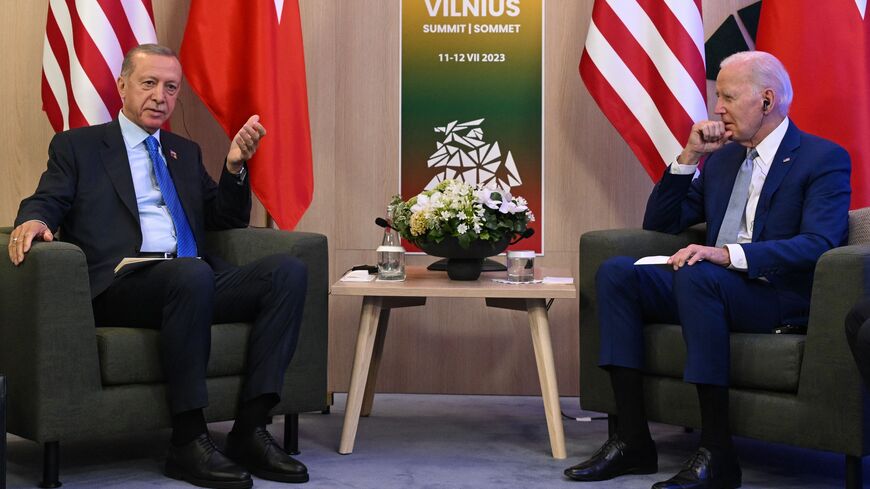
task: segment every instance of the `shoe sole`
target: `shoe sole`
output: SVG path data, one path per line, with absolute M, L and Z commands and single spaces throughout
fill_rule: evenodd
M 304 483 L 309 481 L 309 477 L 308 473 L 300 474 L 289 474 L 267 471 L 260 469 L 254 469 L 249 466 L 247 468 L 251 474 L 261 479 L 269 480 L 278 482 L 293 483 Z
M 249 489 L 253 487 L 253 480 L 231 481 L 218 481 L 202 479 L 190 476 L 184 472 L 169 465 L 164 468 L 164 474 L 170 478 L 183 481 L 199 487 L 214 489 Z
M 566 473 L 565 476 L 572 480 L 582 482 L 587 482 L 606 481 L 625 475 L 646 475 L 658 473 L 658 469 L 657 465 L 652 467 L 638 467 L 629 469 L 623 472 L 605 477 L 579 477 L 570 475 Z

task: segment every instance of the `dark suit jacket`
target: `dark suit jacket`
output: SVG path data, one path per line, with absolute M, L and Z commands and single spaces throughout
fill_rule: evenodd
M 829 141 L 801 131 L 790 121 L 789 126 L 777 152 L 764 183 L 756 211 L 752 242 L 741 245 L 747 258 L 749 278 L 766 278 L 777 290 L 783 312 L 792 311 L 792 317 L 783 317 L 785 323 L 806 324 L 814 268 L 819 257 L 829 249 L 844 244 L 847 238 L 850 194 L 850 157 L 843 148 Z M 644 220 L 644 229 L 677 234 L 691 225 L 707 222 L 706 245 L 714 246 L 724 217 L 738 170 L 745 158 L 746 147 L 736 144 L 728 144 L 708 157 L 698 178 L 693 181 L 691 175 L 671 175 L 668 170 L 650 195 Z
M 53 232 L 61 228 L 60 239 L 81 247 L 87 257 L 92 297 L 96 297 L 110 285 L 114 275 L 113 269 L 122 258 L 136 255 L 140 250 L 142 239 L 137 203 L 126 149 L 118 121 L 57 133 L 50 143 L 47 169 L 42 175 L 35 193 L 21 202 L 15 225 L 34 219 L 44 221 Z M 206 230 L 246 227 L 249 221 L 251 202 L 249 182 L 239 185 L 236 178 L 224 168 L 219 185 L 213 181 L 204 168 L 200 148 L 196 143 L 166 131 L 161 131 L 161 145 L 178 194 L 201 253 Z

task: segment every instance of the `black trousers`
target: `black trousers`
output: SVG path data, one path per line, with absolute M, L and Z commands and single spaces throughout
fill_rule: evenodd
M 853 306 L 846 318 L 845 325 L 846 337 L 856 363 L 866 386 L 870 389 L 870 298 L 864 298 Z
M 296 348 L 307 287 L 307 267 L 300 260 L 284 255 L 273 255 L 242 266 L 215 271 L 206 261 L 193 258 L 180 258 L 149 264 L 116 278 L 109 288 L 93 300 L 96 326 L 159 328 L 163 371 L 168 384 L 169 403 L 172 414 L 205 407 L 208 403 L 206 384 L 206 371 L 210 350 L 212 323 L 253 321 L 246 358 L 246 375 L 240 401 L 245 401 L 264 394 L 281 394 L 285 372 Z

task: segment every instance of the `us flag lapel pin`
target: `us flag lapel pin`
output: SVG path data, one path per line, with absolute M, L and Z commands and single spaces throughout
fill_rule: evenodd
M 175 160 L 177 160 L 177 155 L 175 151 L 173 150 L 169 150 L 170 157 Z

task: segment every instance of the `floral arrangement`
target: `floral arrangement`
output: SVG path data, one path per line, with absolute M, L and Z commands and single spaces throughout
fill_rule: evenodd
M 399 195 L 394 196 L 388 208 L 393 227 L 404 238 L 413 243 L 428 242 L 439 243 L 448 237 L 455 237 L 463 248 L 468 248 L 472 242 L 480 240 L 495 243 L 511 238 L 526 231 L 528 223 L 534 221 L 534 215 L 528 208 L 527 201 L 521 197 L 513 197 L 509 191 L 479 185 L 475 186 L 455 180 L 445 180 L 433 189 L 425 191 L 406 201 Z

